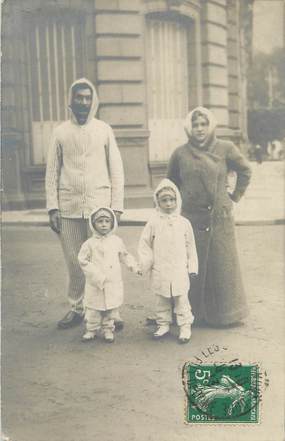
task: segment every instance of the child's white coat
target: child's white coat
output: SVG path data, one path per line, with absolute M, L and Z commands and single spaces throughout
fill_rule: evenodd
M 177 200 L 177 209 L 174 213 L 167 215 L 159 210 L 158 204 L 155 196 L 155 200 L 157 207 L 157 211 L 144 228 L 140 239 L 138 251 L 140 261 L 143 271 L 151 271 L 151 289 L 153 293 L 167 297 L 187 295 L 190 287 L 189 273 L 198 273 L 198 260 L 194 236 L 191 224 L 188 220 L 180 215 L 181 200 L 179 191 L 173 182 L 165 178 L 155 191 L 155 195 L 164 187 L 170 187 L 175 191 Z
M 113 213 L 114 225 L 112 231 L 107 235 L 103 236 L 98 234 L 90 224 L 90 227 L 93 231 L 93 236 L 84 243 L 81 248 L 78 257 L 80 265 L 85 275 L 86 280 L 84 298 L 83 302 L 85 307 L 101 311 L 109 310 L 119 307 L 123 302 L 123 285 L 121 269 L 121 263 L 124 263 L 130 270 L 136 270 L 137 266 L 135 259 L 128 253 L 121 238 L 112 234 L 117 226 L 115 216 L 111 209 L 103 207 Z

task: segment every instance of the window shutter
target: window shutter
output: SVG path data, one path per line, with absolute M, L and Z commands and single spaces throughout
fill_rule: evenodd
M 188 36 L 188 26 L 183 22 L 163 19 L 151 18 L 147 18 L 147 37 L 146 48 L 147 70 L 148 113 L 150 134 L 150 161 L 167 161 L 173 149 L 186 140 L 183 127 L 183 123 L 189 108 Z

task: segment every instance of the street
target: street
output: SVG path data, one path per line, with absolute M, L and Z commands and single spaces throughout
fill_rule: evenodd
M 280 225 L 266 226 L 241 226 L 236 229 L 243 276 L 251 312 L 250 316 L 242 327 L 222 329 L 195 327 L 189 345 L 177 344 L 177 329 L 173 328 L 171 336 L 163 341 L 152 341 L 151 334 L 154 328 L 145 326 L 145 318 L 154 306 L 154 301 L 147 289 L 147 278 L 141 278 L 123 270 L 125 285 L 125 303 L 121 310 L 126 329 L 116 335 L 116 343 L 109 345 L 100 339 L 85 345 L 80 340 L 84 326 L 68 330 L 57 330 L 56 323 L 65 313 L 68 307 L 65 294 L 66 270 L 60 245 L 55 235 L 46 227 L 4 227 L 2 231 L 2 431 L 12 441 L 186 441 L 207 441 L 217 435 L 220 441 L 281 441 L 283 437 L 283 355 L 284 227 Z M 185 362 L 196 357 L 203 358 L 204 363 L 229 361 L 236 358 L 243 363 L 258 363 L 270 382 L 266 387 L 262 376 L 261 423 L 247 426 L 184 425 L 184 393 L 181 380 L 181 368 Z M 135 255 L 141 227 L 120 227 L 119 232 L 129 251 Z M 214 344 L 220 348 L 214 355 L 209 355 Z

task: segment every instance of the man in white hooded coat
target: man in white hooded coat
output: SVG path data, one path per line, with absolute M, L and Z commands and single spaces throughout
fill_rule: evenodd
M 93 85 L 89 80 L 83 78 L 74 82 L 70 87 L 69 96 L 70 119 L 62 123 L 54 130 L 48 154 L 46 173 L 46 188 L 47 206 L 51 227 L 58 235 L 61 242 L 69 274 L 68 298 L 71 308 L 62 320 L 58 321 L 58 327 L 63 329 L 78 325 L 83 319 L 83 308 L 82 303 L 85 281 L 84 275 L 79 265 L 77 256 L 83 242 L 87 240 L 91 233 L 88 226 L 88 217 L 95 207 L 103 206 L 112 207 L 118 219 L 123 210 L 124 180 L 123 166 L 120 153 L 111 127 L 106 123 L 95 118 L 99 103 L 96 91 Z M 117 321 L 121 320 L 118 315 Z

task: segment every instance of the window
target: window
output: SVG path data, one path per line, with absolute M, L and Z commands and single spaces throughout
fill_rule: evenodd
M 159 18 L 147 17 L 146 53 L 147 75 L 148 117 L 149 121 L 150 137 L 150 161 L 167 161 L 173 150 L 180 144 L 186 141 L 186 137 L 184 131 L 183 122 L 188 112 L 189 106 L 189 31 L 189 21 L 164 18 Z
M 33 150 L 32 155 L 34 165 L 45 163 L 46 153 L 52 129 L 57 123 L 68 118 L 67 95 L 69 87 L 74 80 L 84 75 L 85 68 L 84 41 L 82 33 L 82 19 L 78 14 L 62 13 L 57 17 L 43 14 L 32 18 L 28 22 L 27 45 L 27 62 L 30 88 L 29 92 L 30 100 L 30 109 L 32 121 Z

